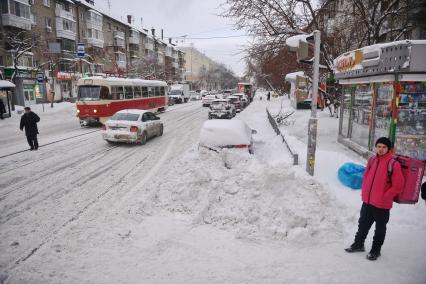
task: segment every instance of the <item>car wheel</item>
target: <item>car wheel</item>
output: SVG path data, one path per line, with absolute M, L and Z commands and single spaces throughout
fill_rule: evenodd
M 106 140 L 109 145 L 113 145 L 116 144 L 112 141 L 108 140 Z
M 163 132 L 164 128 L 162 124 L 160 127 L 159 136 L 162 136 L 163 134 Z
M 145 145 L 147 141 L 147 133 L 145 132 L 143 132 L 141 136 L 140 143 L 141 145 Z

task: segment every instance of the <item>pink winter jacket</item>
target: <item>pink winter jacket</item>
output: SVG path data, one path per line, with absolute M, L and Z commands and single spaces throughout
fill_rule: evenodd
M 377 154 L 373 160 L 369 162 L 363 176 L 362 191 L 362 201 L 365 203 L 370 204 L 378 208 L 388 209 L 392 208 L 393 200 L 403 189 L 404 183 L 404 177 L 402 173 L 400 164 L 397 162 L 393 162 L 393 169 L 391 178 L 388 177 L 388 164 L 391 159 L 396 157 L 392 153 L 388 153 L 379 157 Z

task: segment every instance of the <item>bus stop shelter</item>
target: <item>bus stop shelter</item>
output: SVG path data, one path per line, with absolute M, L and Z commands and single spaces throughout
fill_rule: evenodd
M 8 117 L 11 117 L 11 92 L 15 90 L 16 85 L 10 82 L 11 81 L 4 80 L 0 80 L 0 99 L 3 100 L 6 110 L 6 114 L 8 114 Z

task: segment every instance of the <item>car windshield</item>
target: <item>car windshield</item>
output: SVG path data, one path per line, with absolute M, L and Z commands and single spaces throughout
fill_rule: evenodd
M 213 100 L 212 105 L 224 105 L 227 103 L 224 101 L 214 101 Z
M 128 113 L 115 113 L 110 119 L 110 120 L 125 121 L 138 121 L 139 115 L 140 114 Z
M 100 86 L 80 86 L 78 90 L 78 100 L 83 101 L 90 101 L 99 100 L 100 92 Z
M 204 98 L 210 99 L 214 99 L 217 97 L 214 95 L 208 95 Z
M 237 102 L 240 100 L 237 98 L 227 98 L 229 99 L 231 103 Z

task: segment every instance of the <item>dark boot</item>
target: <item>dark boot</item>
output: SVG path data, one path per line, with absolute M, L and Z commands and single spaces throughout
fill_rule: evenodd
M 376 251 L 373 251 L 373 250 L 369 252 L 366 257 L 368 260 L 373 261 L 377 260 L 377 258 L 381 256 L 381 253 Z
M 345 251 L 349 253 L 358 252 L 364 252 L 365 250 L 365 248 L 363 244 L 361 244 L 353 243 L 350 247 L 346 248 L 345 247 Z

